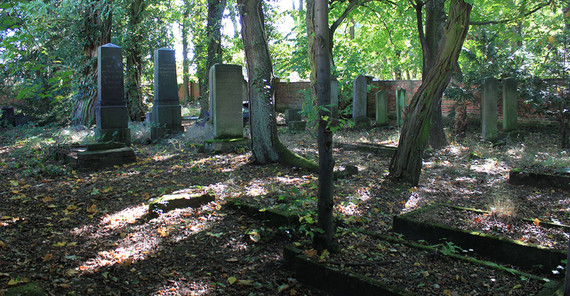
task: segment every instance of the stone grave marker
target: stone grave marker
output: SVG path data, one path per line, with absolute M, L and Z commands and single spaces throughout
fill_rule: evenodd
M 6 125 L 7 126 L 15 126 L 15 119 L 14 108 L 10 106 L 5 106 L 7 107 L 2 107 L 2 116 L 0 119 L 0 126 Z
M 517 129 L 518 100 L 517 93 L 517 81 L 513 78 L 508 78 L 503 80 L 503 131 L 512 131 Z
M 353 84 L 353 119 L 361 117 L 367 117 L 367 91 L 368 77 L 363 75 L 359 75 L 354 79 Z
M 294 121 L 300 121 L 302 120 L 301 111 L 303 110 L 299 109 L 289 109 L 285 110 L 285 120 L 287 125 Z
M 402 126 L 403 124 L 404 116 L 403 112 L 406 107 L 407 103 L 406 93 L 406 89 L 401 88 L 401 89 L 396 90 L 396 116 L 397 126 Z
M 484 80 L 483 90 L 483 94 L 481 100 L 482 138 L 485 140 L 492 141 L 496 139 L 498 133 L 497 124 L 498 120 L 497 109 L 497 96 L 498 90 L 497 79 L 491 77 Z
M 380 126 L 389 124 L 388 123 L 388 108 L 386 96 L 386 92 L 384 91 L 379 91 L 375 93 L 376 124 Z
M 126 100 L 124 96 L 124 79 L 123 74 L 122 51 L 121 47 L 109 43 L 98 48 L 98 77 L 97 81 L 98 91 L 96 107 L 96 123 L 95 136 L 98 142 L 106 142 L 111 141 L 124 143 L 129 146 L 131 142 L 131 133 L 128 124 L 129 118 Z
M 173 135 L 185 131 L 182 125 L 181 108 L 179 101 L 176 72 L 175 51 L 167 48 L 160 48 L 154 52 L 154 84 L 155 82 L 153 108 L 151 118 L 151 140 L 157 140 L 163 138 L 169 135 Z
M 242 72 L 242 67 L 238 65 L 221 64 L 217 64 L 211 67 L 209 74 L 209 84 L 211 111 L 214 128 L 214 137 L 218 139 L 231 138 L 243 138 L 243 124 L 242 103 L 245 99 L 244 94 L 245 81 Z

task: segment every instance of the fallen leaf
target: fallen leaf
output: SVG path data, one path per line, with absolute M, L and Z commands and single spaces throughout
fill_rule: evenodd
M 90 206 L 86 211 L 89 213 L 97 213 L 98 211 L 97 206 L 94 204 Z
M 227 262 L 237 262 L 240 260 L 237 258 L 230 258 L 225 260 Z
M 68 243 L 66 242 L 56 242 L 58 243 L 54 243 L 53 246 L 58 247 L 62 247 L 66 245 Z
M 304 253 L 307 257 L 312 258 L 316 257 L 317 255 L 317 250 L 313 249 L 309 250 L 305 250 Z
M 536 218 L 533 222 L 533 223 L 535 226 L 539 226 L 540 222 L 538 218 Z
M 252 280 L 238 280 L 237 283 L 241 285 L 250 286 L 252 286 L 254 281 Z
M 10 180 L 10 185 L 15 187 L 18 186 L 19 186 L 19 182 L 15 180 Z
M 164 228 L 160 227 L 162 228 L 158 228 L 157 230 L 161 238 L 162 237 L 167 237 L 169 234 L 168 230 Z
M 228 281 L 230 284 L 233 284 L 238 280 L 234 277 L 230 277 L 229 276 Z
M 45 262 L 51 260 L 53 258 L 53 254 L 49 253 L 47 254 L 43 257 L 43 262 Z

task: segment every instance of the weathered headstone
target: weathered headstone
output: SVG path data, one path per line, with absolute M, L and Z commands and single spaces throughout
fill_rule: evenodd
M 331 105 L 330 109 L 332 118 L 338 118 L 338 93 L 339 95 L 338 89 L 339 89 L 338 85 L 338 81 L 335 77 L 331 78 Z
M 396 90 L 396 116 L 397 126 L 402 126 L 404 118 L 403 120 L 404 114 L 403 114 L 405 107 L 406 109 L 407 102 L 406 93 L 406 89 L 401 88 L 403 89 L 400 89 Z
M 289 131 L 294 131 L 292 132 L 299 131 L 304 131 L 306 127 L 306 121 L 290 121 L 288 125 Z
M 179 101 L 176 72 L 175 51 L 167 48 L 162 48 L 155 51 L 154 56 L 154 95 L 153 108 L 151 118 L 151 140 L 157 140 L 167 136 L 183 132 L 184 130 L 181 119 L 181 107 Z
M 483 92 L 481 106 L 482 134 L 482 139 L 491 141 L 496 139 L 498 131 L 497 128 L 498 115 L 497 114 L 497 96 L 498 92 L 497 79 L 491 77 L 484 80 Z
M 241 66 L 237 65 L 217 64 L 211 67 L 209 74 L 209 86 L 211 110 L 214 128 L 214 137 L 219 139 L 226 138 L 243 138 L 243 124 L 242 103 L 244 99 L 244 90 L 245 84 Z
M 517 81 L 513 78 L 508 78 L 503 80 L 503 131 L 509 131 L 516 130 L 517 128 L 518 99 L 517 96 Z
M 4 125 L 11 126 L 15 126 L 15 121 L 14 108 L 10 106 L 6 106 L 8 107 L 2 107 L 2 116 L 0 122 L 0 126 Z
M 361 117 L 367 117 L 367 91 L 368 77 L 363 75 L 358 75 L 353 82 L 353 115 L 352 113 L 354 119 Z
M 131 133 L 127 123 L 129 119 L 127 106 L 124 94 L 124 84 L 122 56 L 122 50 L 119 46 L 109 43 L 98 48 L 98 81 L 97 79 L 98 92 L 96 110 L 96 123 L 95 136 L 98 142 L 108 142 L 108 141 L 121 142 L 130 145 L 131 141 Z
M 379 91 L 375 93 L 376 124 L 379 125 L 384 125 L 388 124 L 388 112 L 387 105 L 386 92 L 384 91 Z
M 287 125 L 294 121 L 301 121 L 302 119 L 301 113 L 301 109 L 288 109 L 286 110 L 285 111 L 285 120 Z

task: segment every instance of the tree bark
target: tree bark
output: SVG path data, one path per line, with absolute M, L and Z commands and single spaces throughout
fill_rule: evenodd
M 125 44 L 125 49 L 127 60 L 127 68 L 125 80 L 125 92 L 130 118 L 133 121 L 142 121 L 145 114 L 141 85 L 142 77 L 142 58 L 143 58 L 140 46 L 142 39 L 142 35 L 139 27 L 142 21 L 142 15 L 147 7 L 143 0 L 132 0 L 129 7 L 128 34 Z
M 205 72 L 201 80 L 201 96 L 202 98 L 200 104 L 200 117 L 204 119 L 205 113 L 209 111 L 209 93 L 208 89 L 209 77 L 208 73 L 211 67 L 212 66 L 217 63 L 222 63 L 222 54 L 221 39 L 222 35 L 221 31 L 222 27 L 222 20 L 223 14 L 226 4 L 226 0 L 208 0 L 208 15 L 206 31 L 207 39 L 207 55 L 205 63 Z
M 76 82 L 78 85 L 78 89 L 74 99 L 73 114 L 72 124 L 90 126 L 95 124 L 95 110 L 97 95 L 97 47 L 111 42 L 111 38 L 112 16 L 111 12 L 105 13 L 105 10 L 110 9 L 109 1 L 101 0 L 89 4 L 83 13 L 83 29 L 81 33 L 85 39 L 81 41 L 84 42 L 83 53 L 85 63 L 79 66 L 78 77 Z M 102 14 L 107 17 L 102 19 Z
M 430 126 L 430 121 L 432 114 L 434 101 L 441 97 L 450 80 L 452 74 L 455 70 L 457 61 L 464 41 L 468 31 L 470 14 L 472 6 L 462 0 L 451 0 L 450 11 L 443 38 L 438 53 L 436 61 L 414 96 L 408 108 L 408 112 L 402 128 L 398 149 L 391 161 L 389 172 L 391 179 L 407 181 L 417 186 L 421 172 L 423 152 L 428 142 Z
M 307 0 L 307 30 L 309 38 L 309 55 L 311 62 L 311 84 L 314 85 L 314 92 L 317 98 L 319 106 L 318 144 L 319 156 L 319 179 L 318 202 L 318 226 L 324 232 L 315 234 L 314 239 L 315 247 L 320 250 L 327 249 L 331 251 L 337 251 L 338 247 L 335 237 L 335 226 L 333 220 L 333 208 L 334 204 L 333 197 L 334 190 L 333 177 L 334 161 L 332 151 L 333 147 L 332 132 L 327 127 L 331 113 L 325 106 L 330 105 L 331 56 L 329 51 L 331 44 L 330 39 L 330 30 L 328 24 L 328 0 Z
M 246 56 L 248 77 L 248 94 L 250 106 L 250 122 L 252 141 L 252 152 L 255 164 L 267 164 L 277 162 L 298 167 L 306 168 L 313 171 L 317 170 L 316 164 L 295 154 L 285 147 L 279 140 L 277 130 L 273 83 L 273 70 L 263 21 L 262 0 L 239 0 L 237 4 L 240 16 L 241 32 Z

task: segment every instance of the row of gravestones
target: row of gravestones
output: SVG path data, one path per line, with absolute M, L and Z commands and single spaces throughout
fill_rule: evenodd
M 128 112 L 124 92 L 122 50 L 119 46 L 107 44 L 98 48 L 98 96 L 96 110 L 96 137 L 100 143 L 111 141 L 125 143 L 130 146 L 131 139 L 130 130 L 128 126 Z M 242 114 L 242 103 L 245 92 L 245 81 L 243 77 L 241 66 L 217 64 L 210 69 L 210 104 L 215 138 L 236 138 L 243 137 Z M 177 89 L 175 54 L 174 50 L 162 48 L 155 51 L 154 59 L 155 65 L 154 73 L 155 81 L 153 108 L 150 114 L 151 132 L 151 139 L 156 140 L 184 131 Z
M 483 84 L 483 93 L 481 99 L 481 108 L 482 136 L 484 140 L 492 140 L 496 139 L 498 131 L 497 127 L 498 117 L 497 107 L 498 81 L 494 78 L 486 78 Z M 517 89 L 517 81 L 513 78 L 503 79 L 503 131 L 512 131 L 517 129 L 518 100 Z M 353 85 L 353 117 L 356 122 L 361 118 L 367 118 L 367 90 L 371 77 L 360 75 L 355 78 Z M 385 91 L 379 91 L 375 94 L 376 112 L 376 121 L 377 125 L 383 125 L 388 123 L 388 111 Z M 400 89 L 396 91 L 396 121 L 398 126 L 403 125 L 403 112 L 407 102 L 405 89 Z

